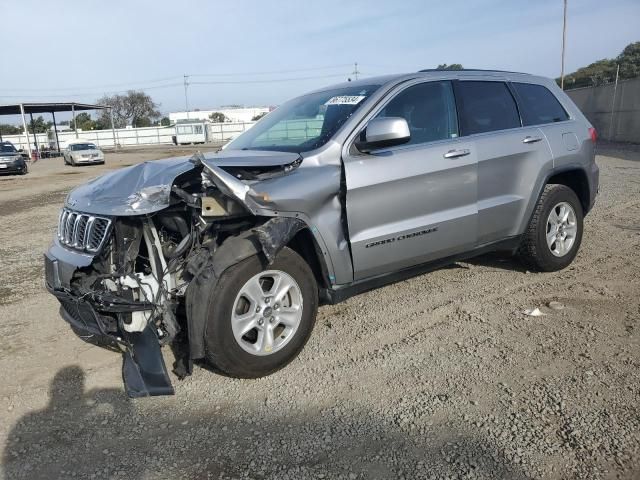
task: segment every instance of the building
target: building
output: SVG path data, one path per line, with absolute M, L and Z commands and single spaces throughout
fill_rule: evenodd
M 202 110 L 186 112 L 179 112 L 169 113 L 170 122 L 173 124 L 183 121 L 190 120 L 208 120 L 211 114 L 217 112 L 224 114 L 228 121 L 235 123 L 251 122 L 253 118 L 263 113 L 268 113 L 271 109 L 267 107 L 224 107 L 216 110 Z

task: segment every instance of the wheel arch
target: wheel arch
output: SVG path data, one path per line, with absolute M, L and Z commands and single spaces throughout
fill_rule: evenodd
M 573 190 L 580 201 L 584 214 L 588 213 L 590 200 L 590 191 L 588 179 L 586 172 L 581 168 L 574 168 L 553 173 L 544 184 L 562 184 Z
M 271 217 L 261 224 L 224 240 L 221 245 L 213 249 L 206 247 L 202 249 L 199 256 L 187 267 L 187 271 L 192 277 L 186 292 L 186 305 L 190 359 L 204 358 L 205 354 L 204 342 L 205 328 L 211 294 L 222 274 L 230 267 L 254 255 L 260 255 L 264 262 L 265 267 L 271 264 L 282 248 L 289 247 L 301 256 L 311 269 L 320 290 L 326 286 L 327 274 L 321 251 L 307 223 L 297 217 Z
M 329 285 L 328 279 L 329 273 L 320 248 L 310 228 L 307 226 L 298 231 L 294 237 L 285 245 L 290 248 L 298 254 L 309 266 L 313 273 L 319 289 L 327 288 Z
M 587 173 L 584 166 L 574 164 L 550 170 L 545 176 L 542 172 L 536 180 L 524 214 L 520 218 L 520 224 L 516 235 L 522 235 L 526 230 L 531 220 L 532 216 L 546 186 L 550 184 L 559 184 L 564 185 L 573 190 L 580 202 L 585 217 L 588 212 L 590 203 L 590 186 Z

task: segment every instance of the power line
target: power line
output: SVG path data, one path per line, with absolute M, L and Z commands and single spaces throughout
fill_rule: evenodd
M 160 79 L 132 82 L 121 83 L 115 84 L 99 85 L 87 87 L 78 87 L 80 86 L 72 87 L 41 88 L 11 88 L 5 89 L 11 91 L 26 91 L 24 92 L 33 91 L 53 91 L 80 90 L 88 88 L 95 89 L 109 88 L 120 87 L 144 84 L 151 84 L 173 80 L 182 78 L 178 76 L 172 77 L 167 77 Z
M 274 83 L 294 81 L 311 80 L 340 77 L 344 78 L 345 74 L 331 74 L 331 75 L 284 78 L 267 79 L 245 80 L 233 80 L 211 81 L 194 81 L 189 83 L 189 85 L 225 85 L 248 84 L 253 84 Z
M 77 98 L 99 95 L 103 95 L 123 93 L 127 93 L 130 89 L 126 89 L 122 90 L 114 90 L 110 91 L 106 90 L 102 90 L 90 92 L 77 93 L 59 94 L 35 95 L 28 94 L 14 95 L 0 95 L 0 98 L 53 98 L 70 98 L 68 97 Z M 139 90 L 148 90 L 170 88 L 183 85 L 183 82 L 174 83 L 163 85 L 140 87 Z
M 184 80 L 184 76 L 173 76 L 155 79 L 99 85 L 67 87 L 45 88 L 24 88 L 18 87 L 5 89 L 6 91 L 15 92 L 56 92 L 84 90 L 105 89 L 123 87 L 130 87 L 137 86 L 142 89 L 149 88 L 157 88 L 150 84 L 174 81 L 180 79 Z M 244 72 L 208 73 L 185 74 L 186 77 L 221 77 L 251 75 L 267 75 L 293 73 L 326 70 L 346 67 L 350 64 L 341 64 L 336 65 L 284 70 Z M 159 88 L 165 87 L 162 84 Z M 127 89 L 117 91 L 127 91 Z
M 286 74 L 291 73 L 305 72 L 336 69 L 349 67 L 351 64 L 340 64 L 336 65 L 306 68 L 300 69 L 283 70 L 269 71 L 240 72 L 218 73 L 203 73 L 189 74 L 189 76 L 196 77 L 216 77 L 225 76 L 258 75 Z
M 232 85 L 255 84 L 267 84 L 285 82 L 315 80 L 334 78 L 344 78 L 344 73 L 337 73 L 333 74 L 304 76 L 264 79 L 240 80 L 222 80 L 200 81 L 190 81 L 191 76 L 197 76 L 184 74 L 181 82 L 175 82 L 158 85 L 139 86 L 138 90 L 149 90 L 170 88 L 181 86 L 184 88 L 185 98 L 185 106 L 188 112 L 188 87 L 191 85 Z M 0 98 L 76 98 L 86 97 L 98 95 L 103 95 L 125 93 L 132 89 L 110 90 L 97 90 L 78 92 L 76 87 L 75 93 L 53 93 L 45 95 L 32 95 L 23 93 L 18 95 L 0 95 Z M 356 76 L 362 73 L 355 64 L 356 69 L 355 72 Z M 66 89 L 52 89 L 51 92 L 58 92 Z M 180 77 L 168 77 L 173 79 L 182 78 Z M 34 91 L 47 91 L 38 89 Z

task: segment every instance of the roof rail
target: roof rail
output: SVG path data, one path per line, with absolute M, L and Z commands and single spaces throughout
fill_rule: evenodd
M 424 72 L 446 72 L 444 71 L 451 72 L 461 71 L 468 72 L 477 72 L 498 73 L 520 73 L 522 72 L 505 71 L 501 70 L 479 69 L 468 69 L 464 68 L 459 70 L 452 70 L 432 68 L 430 69 L 425 69 L 419 70 L 419 73 Z

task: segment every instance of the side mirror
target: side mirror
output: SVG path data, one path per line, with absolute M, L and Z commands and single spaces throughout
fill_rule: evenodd
M 360 152 L 367 153 L 376 149 L 404 144 L 410 140 L 410 131 L 407 121 L 401 117 L 387 117 L 385 118 L 376 118 L 370 121 L 361 135 L 360 140 L 356 142 L 355 146 Z

